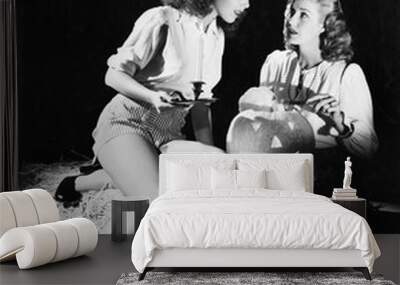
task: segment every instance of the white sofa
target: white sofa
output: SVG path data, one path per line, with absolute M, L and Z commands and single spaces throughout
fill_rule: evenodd
M 76 218 L 67 220 L 59 221 L 59 215 L 58 210 L 52 196 L 47 191 L 40 189 L 30 189 L 30 190 L 6 192 L 0 193 L 0 262 L 16 259 L 20 269 L 27 269 L 77 256 L 83 255 L 95 249 L 98 239 L 98 234 L 94 223 L 87 219 L 83 218 Z

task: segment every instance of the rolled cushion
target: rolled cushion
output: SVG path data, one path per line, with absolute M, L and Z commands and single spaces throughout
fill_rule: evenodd
M 0 261 L 12 259 L 15 256 L 20 269 L 26 269 L 39 266 L 50 262 L 54 262 L 85 254 L 91 251 L 96 247 L 98 238 L 97 234 L 97 230 L 94 224 L 89 220 L 82 218 L 75 218 L 73 219 L 45 224 L 26 227 L 20 227 L 9 230 L 0 238 Z
M 6 197 L 0 194 L 0 237 L 6 232 L 11 229 L 17 227 L 16 222 L 13 210 L 9 201 Z
M 59 213 L 55 202 L 53 198 L 46 190 L 38 189 L 29 189 L 31 190 L 4 192 L 0 194 L 0 211 L 1 215 L 0 228 L 0 237 L 7 231 L 15 227 L 21 227 L 58 221 L 59 219 Z
M 22 192 L 30 196 L 33 202 L 38 218 L 39 224 L 54 222 L 58 221 L 60 219 L 58 210 L 55 202 L 53 198 L 48 191 L 41 189 L 30 189 L 22 191 Z
M 74 256 L 78 248 L 79 239 L 78 234 L 76 230 L 72 229 L 70 224 L 63 221 L 61 222 L 49 223 L 42 226 L 49 228 L 55 236 L 57 244 L 56 252 L 51 262 L 55 262 L 69 258 Z
M 10 192 L 5 192 L 1 193 L 1 196 L 7 199 L 12 209 L 14 218 L 17 226 L 18 227 L 30 226 L 38 224 L 38 216 L 34 205 L 32 200 L 29 195 L 21 191 L 14 191 Z
M 14 259 L 15 256 L 20 269 L 26 269 L 42 265 L 51 262 L 51 261 L 55 255 L 57 248 L 57 241 L 52 230 L 42 225 L 35 225 L 37 226 L 21 227 L 15 228 L 8 231 L 0 238 L 0 261 Z
M 74 219 L 65 220 L 64 222 L 69 224 L 73 226 L 77 232 L 79 241 L 78 242 L 78 246 L 76 251 L 73 257 L 79 256 L 85 254 L 94 250 L 97 244 L 98 238 L 98 233 L 95 224 L 91 221 L 85 218 L 72 218 Z

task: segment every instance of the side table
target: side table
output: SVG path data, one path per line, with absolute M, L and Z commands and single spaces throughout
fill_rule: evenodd
M 366 211 L 366 199 L 362 198 L 351 199 L 335 199 L 331 198 L 332 201 L 356 213 L 361 216 L 365 219 L 367 218 Z
M 126 234 L 122 234 L 122 218 L 123 212 L 132 211 L 134 212 L 135 222 L 135 233 L 137 229 L 138 229 L 140 222 L 144 216 L 149 206 L 149 200 L 112 200 L 112 211 L 111 215 L 112 223 L 111 237 L 112 241 L 121 241 L 126 239 Z

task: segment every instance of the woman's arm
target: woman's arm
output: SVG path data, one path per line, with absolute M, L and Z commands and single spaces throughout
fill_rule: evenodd
M 356 64 L 352 64 L 347 67 L 341 82 L 339 100 L 328 94 L 319 94 L 309 99 L 306 103 L 311 106 L 315 113 L 324 115 L 331 118 L 333 125 L 338 132 L 334 135 L 338 143 L 344 147 L 348 152 L 360 157 L 369 158 L 377 149 L 378 145 L 378 141 L 373 124 L 373 112 L 371 96 L 364 74 L 361 68 Z
M 147 102 L 154 105 L 159 111 L 164 108 L 169 108 L 173 107 L 168 102 L 169 97 L 165 92 L 148 89 L 139 82 L 135 80 L 135 74 L 140 70 L 144 69 L 164 43 L 167 36 L 167 28 L 164 7 L 156 7 L 143 13 L 135 23 L 133 30 L 120 48 L 118 48 L 117 53 L 111 55 L 107 61 L 109 67 L 105 76 L 105 83 L 120 93 L 132 99 Z
M 194 130 L 194 134 L 197 141 L 201 142 L 208 145 L 214 145 L 212 130 L 212 124 L 211 111 L 209 107 L 203 104 L 198 103 L 194 105 L 191 109 L 192 126 Z
M 371 95 L 365 76 L 359 65 L 355 64 L 351 64 L 347 68 L 343 76 L 341 87 L 340 104 L 340 108 L 344 115 L 344 124 L 355 129 L 349 137 L 338 138 L 338 142 L 346 148 L 349 152 L 365 158 L 371 157 L 378 147 L 378 139 L 374 130 L 373 117 L 373 109 Z
M 168 107 L 172 107 L 172 105 L 168 103 L 168 95 L 164 92 L 150 90 L 138 82 L 130 75 L 122 71 L 113 69 L 114 68 L 108 68 L 105 77 L 105 84 L 111 87 L 120 93 L 135 100 L 138 100 L 150 103 L 159 108 L 159 110 Z M 137 68 L 131 67 L 132 73 L 135 74 Z
M 268 87 L 271 91 L 275 92 L 275 86 L 281 72 L 280 67 L 285 63 L 287 55 L 287 51 L 282 51 L 276 50 L 268 55 L 264 62 L 260 72 L 259 85 L 262 86 Z
M 138 82 L 133 78 L 129 75 L 122 71 L 116 70 L 112 68 L 108 68 L 107 72 L 105 76 L 105 83 L 120 93 L 135 100 L 147 102 L 155 106 L 158 111 L 160 112 L 165 109 L 174 107 L 169 103 L 168 95 L 164 92 L 160 91 L 154 91 L 147 88 Z M 136 70 L 134 67 L 130 67 L 133 69 L 133 74 L 135 74 Z
M 118 92 L 123 94 L 131 98 L 151 103 L 154 96 L 156 92 L 149 89 L 140 84 L 129 75 L 122 71 L 116 70 L 108 67 L 105 77 L 105 81 L 106 85 L 114 89 Z M 136 71 L 136 68 L 132 67 L 133 75 Z

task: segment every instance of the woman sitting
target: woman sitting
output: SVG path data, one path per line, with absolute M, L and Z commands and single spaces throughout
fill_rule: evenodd
M 351 37 L 347 28 L 340 2 L 336 0 L 288 0 L 284 18 L 284 41 L 286 49 L 282 51 L 275 51 L 268 56 L 261 70 L 260 87 L 251 89 L 243 95 L 239 102 L 240 112 L 232 122 L 227 137 L 227 152 L 309 152 L 315 149 L 331 148 L 339 146 L 346 152 L 361 158 L 370 158 L 378 148 L 378 140 L 374 128 L 371 95 L 363 72 L 359 65 L 350 62 L 352 58 Z

